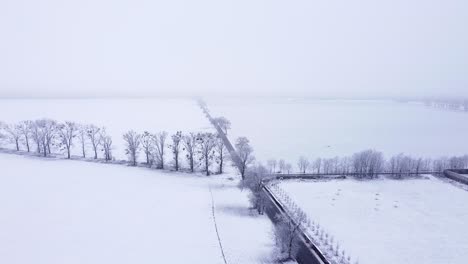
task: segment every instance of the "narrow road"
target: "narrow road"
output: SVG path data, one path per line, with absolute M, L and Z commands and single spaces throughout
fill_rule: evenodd
M 217 131 L 230 155 L 231 159 L 234 163 L 239 169 L 240 159 L 235 149 L 221 128 L 211 115 L 205 103 L 200 99 L 199 101 L 198 99 L 198 103 L 200 107 L 206 116 L 215 128 Z

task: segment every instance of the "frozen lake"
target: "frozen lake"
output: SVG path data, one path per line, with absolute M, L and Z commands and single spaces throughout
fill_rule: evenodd
M 468 142 L 466 138 L 468 131 L 468 113 L 446 111 L 438 109 L 428 108 L 420 104 L 383 101 L 312 100 L 302 99 L 216 99 L 212 98 L 206 100 L 213 116 L 225 116 L 233 123 L 229 136 L 232 140 L 239 136 L 247 136 L 251 141 L 255 150 L 257 158 L 264 161 L 270 158 L 289 160 L 294 166 L 299 156 L 303 155 L 309 158 L 343 156 L 352 154 L 365 149 L 372 148 L 383 152 L 386 156 L 403 153 L 425 157 L 437 157 L 467 154 Z

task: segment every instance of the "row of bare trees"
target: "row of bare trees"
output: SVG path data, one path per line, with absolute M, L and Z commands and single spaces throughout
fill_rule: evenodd
M 298 159 L 296 171 L 303 174 L 307 173 L 326 174 L 354 174 L 358 177 L 365 177 L 372 178 L 376 177 L 378 173 L 389 173 L 398 178 L 402 178 L 411 174 L 418 174 L 423 171 L 441 172 L 446 169 L 463 169 L 468 168 L 468 155 L 460 156 L 446 157 L 435 159 L 421 158 L 403 154 L 399 154 L 386 159 L 381 152 L 373 150 L 365 150 L 347 157 L 321 158 L 310 160 L 303 156 Z M 288 174 L 292 172 L 292 166 L 281 159 L 279 160 L 271 159 L 266 162 L 268 173 L 284 173 Z
M 468 99 L 437 99 L 431 98 L 433 99 L 425 99 L 424 102 L 426 106 L 444 109 L 460 111 L 460 110 L 467 111 L 468 113 Z
M 172 155 L 174 170 L 178 171 L 181 167 L 181 159 L 186 158 L 189 171 L 194 172 L 199 166 L 208 176 L 211 172 L 210 168 L 215 164 L 217 173 L 223 173 L 227 156 L 226 149 L 223 142 L 216 134 L 208 132 L 192 133 L 183 133 L 179 131 L 171 135 L 166 132 L 151 133 L 147 131 L 140 133 L 129 131 L 122 136 L 125 143 L 125 152 L 131 165 L 136 166 L 138 162 L 138 157 L 141 152 L 145 155 L 145 164 L 149 167 L 154 167 L 160 169 L 165 169 L 165 156 Z M 105 128 L 94 125 L 86 125 L 68 121 L 62 123 L 51 119 L 40 119 L 23 121 L 16 124 L 10 124 L 0 123 L 0 140 L 14 144 L 17 151 L 23 150 L 28 152 L 35 151 L 46 157 L 57 151 L 64 153 L 70 160 L 72 148 L 79 148 L 82 158 L 86 158 L 90 147 L 95 160 L 101 152 L 103 157 L 106 161 L 114 160 L 112 154 L 113 146 L 113 140 L 107 133 Z M 244 165 L 246 166 L 251 162 L 248 140 L 240 137 L 238 146 L 244 149 L 238 154 L 246 156 Z
M 223 142 L 216 134 L 208 132 L 192 133 L 194 132 L 183 134 L 180 130 L 169 137 L 168 132 L 151 133 L 147 131 L 139 134 L 134 131 L 130 131 L 124 134 L 124 139 L 126 143 L 126 152 L 132 165 L 137 165 L 137 160 L 140 152 L 144 153 L 145 163 L 148 167 L 155 167 L 159 169 L 165 169 L 165 162 L 166 149 L 172 154 L 173 167 L 175 171 L 179 171 L 181 159 L 185 155 L 190 172 L 194 172 L 196 168 L 200 166 L 205 173 L 209 176 L 211 164 L 216 163 L 217 167 L 217 173 L 223 173 L 226 159 L 226 149 Z
M 22 121 L 16 124 L 2 124 L 0 127 L 0 132 L 3 136 L 3 139 L 14 144 L 17 151 L 24 150 L 28 152 L 35 151 L 45 157 L 51 154 L 54 149 L 64 152 L 69 160 L 71 157 L 71 151 L 77 140 L 81 148 L 81 153 L 84 158 L 86 157 L 86 145 L 90 144 L 96 160 L 99 152 L 103 151 L 106 160 L 112 160 L 111 152 L 112 140 L 106 132 L 105 128 L 98 127 L 94 125 L 86 125 L 68 121 L 61 123 L 51 119 L 38 119 L 36 120 L 28 120 Z

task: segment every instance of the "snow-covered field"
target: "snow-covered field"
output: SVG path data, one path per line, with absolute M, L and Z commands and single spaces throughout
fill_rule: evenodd
M 178 131 L 187 132 L 194 132 L 212 130 L 211 125 L 202 113 L 194 100 L 181 98 L 119 99 L 107 99 L 0 99 L 0 120 L 9 123 L 13 123 L 29 119 L 50 118 L 59 121 L 73 121 L 85 124 L 92 124 L 106 127 L 107 132 L 111 135 L 114 142 L 113 152 L 117 159 L 125 159 L 124 144 L 122 137 L 124 133 L 131 129 L 139 132 L 148 131 L 153 133 L 165 131 L 171 134 Z M 80 156 L 80 151 L 77 147 L 72 153 Z
M 390 101 L 365 101 L 286 99 L 259 98 L 255 99 L 237 98 L 228 99 L 212 98 L 207 98 L 207 104 L 213 116 L 224 116 L 231 120 L 232 126 L 229 136 L 232 140 L 239 136 L 247 136 L 251 141 L 256 153 L 257 158 L 264 161 L 271 158 L 279 159 L 283 158 L 295 165 L 300 154 L 309 158 L 343 156 L 370 148 L 380 150 L 387 156 L 403 153 L 431 158 L 466 154 L 468 147 L 466 136 L 468 130 L 467 113 L 444 111 L 437 109 L 425 107 L 419 104 L 401 103 Z
M 37 264 L 92 263 L 223 263 L 212 215 L 211 187 L 218 229 L 228 263 L 258 263 L 270 257 L 274 247 L 271 236 L 271 224 L 266 217 L 254 216 L 248 208 L 247 192 L 236 189 L 237 179 L 229 180 L 228 176 L 206 177 L 180 173 L 170 173 L 142 168 L 127 167 L 122 165 L 107 165 L 77 161 L 46 159 L 5 154 L 0 154 L 0 263 L 33 263 Z
M 357 257 L 360 264 L 393 264 L 397 263 L 452 264 L 463 264 L 467 262 L 468 256 L 468 234 L 466 227 L 468 220 L 468 192 L 427 175 L 427 179 L 399 180 L 386 179 L 371 181 L 343 180 L 317 181 L 283 181 L 278 184 L 299 207 L 303 209 L 310 219 L 320 224 L 356 261 Z

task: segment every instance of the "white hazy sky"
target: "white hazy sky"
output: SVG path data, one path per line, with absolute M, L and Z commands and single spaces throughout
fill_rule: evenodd
M 468 96 L 468 0 L 462 0 L 199 0 L 125 0 L 0 0 L 0 96 L 40 96 L 203 95 L 207 94 L 224 95 L 358 96 L 437 95 Z

